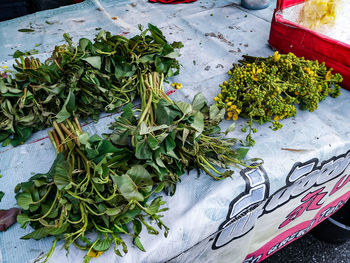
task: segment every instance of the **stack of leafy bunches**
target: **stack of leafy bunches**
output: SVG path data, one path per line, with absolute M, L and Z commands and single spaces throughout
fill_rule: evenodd
M 229 80 L 220 85 L 222 91 L 214 99 L 220 109 L 224 107 L 227 111 L 227 119 L 237 120 L 238 116 L 249 118 L 247 125 L 242 130 L 244 133 L 249 126 L 249 133 L 246 138 L 247 142 L 251 145 L 255 143 L 250 133 L 258 131 L 253 126 L 253 121 L 257 121 L 260 124 L 267 122 L 273 123 L 270 127 L 274 130 L 281 128 L 282 124 L 278 121 L 296 115 L 296 109 L 295 104 L 299 104 L 301 109 L 305 109 L 312 112 L 318 108 L 318 102 L 330 96 L 334 98 L 340 95 L 340 88 L 339 84 L 343 81 L 340 74 L 332 74 L 332 69 L 325 66 L 325 64 L 300 58 L 291 53 L 282 55 L 277 52 L 274 55 L 266 58 L 246 56 L 228 72 L 230 76 Z
M 87 250 L 86 261 L 106 250 L 114 243 L 116 254 L 120 255 L 119 246 L 123 248 L 124 253 L 128 252 L 123 239 L 126 235 L 131 236 L 136 246 L 144 250 L 138 235 L 144 225 L 150 234 L 159 234 L 152 224 L 152 220 L 161 228 L 165 227 L 165 236 L 168 230 L 161 220 L 161 213 L 168 209 L 160 207 L 164 204 L 160 196 L 156 197 L 152 195 L 163 190 L 167 193 L 174 194 L 179 177 L 187 170 L 204 171 L 216 179 L 223 179 L 232 175 L 233 171 L 226 170 L 229 165 L 239 167 L 257 167 L 247 165 L 241 160 L 247 152 L 245 148 L 233 149 L 238 140 L 234 139 L 224 138 L 218 125 L 224 116 L 225 110 L 219 110 L 215 105 L 209 106 L 202 94 L 196 95 L 192 103 L 172 102 L 163 91 L 163 78 L 157 73 L 152 73 L 140 78 L 141 84 L 142 106 L 140 111 L 132 111 L 132 103 L 123 107 L 123 112 L 112 125 L 113 133 L 104 135 L 105 140 L 96 135 L 90 136 L 82 131 L 78 122 L 68 120 L 64 123 L 54 123 L 54 130 L 48 134 L 58 153 L 56 160 L 48 173 L 35 175 L 27 182 L 19 184 L 16 189 L 18 205 L 23 209 L 22 214 L 18 216 L 18 222 L 24 227 L 29 223 L 36 230 L 23 238 L 41 239 L 47 236 L 55 236 L 55 242 L 47 257 L 51 255 L 57 240 L 64 239 L 66 248 L 73 244 L 82 249 Z M 96 241 L 90 241 L 85 235 L 94 230 L 98 235 Z M 257 160 L 249 160 L 256 163 Z
M 121 106 L 133 101 L 136 95 L 140 81 L 140 76 L 155 71 L 167 77 L 178 74 L 179 64 L 176 58 L 180 54 L 174 49 L 183 47 L 180 42 L 168 43 L 160 30 L 154 26 L 149 24 L 147 29 L 129 39 L 119 35 L 112 35 L 108 32 L 102 31 L 96 37 L 93 42 L 85 38 L 79 39 L 79 44 L 75 45 L 69 35 L 64 34 L 66 44 L 55 47 L 51 57 L 42 64 L 38 59 L 21 57 L 14 66 L 15 71 L 5 74 L 6 78 L 0 78 L 0 141 L 5 146 L 9 144 L 15 146 L 27 140 L 33 132 L 52 126 L 53 121 L 61 122 L 74 115 L 84 119 L 89 118 L 96 120 L 101 112 L 114 112 Z

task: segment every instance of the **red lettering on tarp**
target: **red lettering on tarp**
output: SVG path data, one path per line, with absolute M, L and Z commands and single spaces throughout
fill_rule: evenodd
M 300 216 L 306 211 L 310 211 L 319 209 L 322 205 L 324 203 L 320 203 L 320 202 L 324 197 L 327 193 L 328 192 L 321 192 L 323 191 L 325 187 L 324 187 L 312 192 L 308 193 L 305 197 L 301 199 L 302 204 L 295 209 L 290 213 L 288 214 L 286 218 L 288 218 L 281 224 L 280 224 L 279 228 L 282 228 Z
M 332 190 L 329 195 L 330 196 L 334 194 L 334 193 L 338 191 L 342 188 L 347 184 L 350 182 L 350 175 L 346 175 L 344 176 L 337 182 Z
M 254 261 L 254 263 L 262 261 L 282 248 L 290 243 L 306 234 L 310 229 L 314 227 L 321 222 L 326 218 L 324 215 L 326 210 L 328 210 L 333 207 L 337 209 L 332 209 L 333 213 L 327 215 L 329 216 L 338 210 L 341 206 L 345 204 L 348 199 L 350 199 L 350 192 L 348 192 L 342 196 L 334 201 L 330 203 L 321 209 L 319 211 L 315 217 L 311 220 L 303 222 L 293 227 L 288 229 L 281 233 L 271 240 L 269 241 L 262 247 L 256 251 L 246 256 L 246 260 L 244 262 L 248 263 L 252 262 L 249 260 L 253 259 L 258 258 L 258 261 Z

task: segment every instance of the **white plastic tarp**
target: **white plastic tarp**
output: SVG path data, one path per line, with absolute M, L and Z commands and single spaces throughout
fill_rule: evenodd
M 350 148 L 350 124 L 347 119 L 350 114 L 350 93 L 342 89 L 342 95 L 336 99 L 329 98 L 320 104 L 319 109 L 313 113 L 299 111 L 297 117 L 283 121 L 284 128 L 276 132 L 269 129 L 268 124 L 258 127 L 259 132 L 255 134 L 256 144 L 249 152 L 248 157 L 262 157 L 265 162 L 261 169 L 253 170 L 235 171 L 233 178 L 218 182 L 203 174 L 198 178 L 195 171 L 183 176 L 174 197 L 164 197 L 170 210 L 165 213 L 164 222 L 170 229 L 169 237 L 151 236 L 143 230 L 141 240 L 147 252 L 142 252 L 135 247 L 127 236 L 129 253 L 120 259 L 111 249 L 91 262 L 121 262 L 125 263 L 186 262 L 257 262 L 303 235 L 312 227 L 337 210 L 349 197 L 350 188 L 348 168 L 350 159 L 347 153 Z M 185 47 L 181 50 L 181 73 L 171 80 L 183 83 L 184 88 L 172 94 L 172 99 L 190 101 L 197 92 L 203 92 L 210 102 L 220 89 L 218 85 L 227 79 L 227 70 L 245 54 L 256 56 L 267 56 L 273 53 L 267 44 L 274 3 L 267 9 L 259 11 L 248 11 L 238 6 L 239 0 L 198 1 L 191 4 L 172 5 L 152 4 L 144 0 L 97 1 L 87 0 L 80 4 L 42 12 L 0 23 L 0 64 L 10 66 L 14 63 L 10 55 L 17 49 L 23 50 L 38 49 L 40 58 L 46 58 L 56 45 L 63 42 L 62 34 L 67 31 L 75 41 L 82 37 L 93 38 L 100 28 L 119 34 L 135 35 L 138 31 L 137 25 L 151 23 L 161 28 L 169 40 L 182 41 Z M 0 148 L 0 171 L 3 176 L 0 180 L 0 189 L 6 193 L 0 208 L 5 209 L 16 206 L 14 190 L 17 183 L 27 180 L 34 173 L 43 173 L 48 171 L 55 157 L 55 151 L 46 135 L 48 131 L 41 131 L 33 135 L 27 143 L 15 148 Z M 24 230 L 17 223 L 5 232 L 0 233 L 0 262 L 8 263 L 33 262 L 40 254 L 49 250 L 53 239 L 49 238 L 38 241 L 19 239 L 31 231 L 30 227 Z M 72 247 L 67 255 L 60 241 L 49 262 L 83 262 L 84 252 Z M 83 129 L 91 134 L 105 132 L 109 123 L 116 117 L 104 114 L 97 123 L 88 123 Z M 236 131 L 231 132 L 229 136 L 245 138 L 240 129 L 246 121 L 239 118 Z M 34 32 L 29 33 L 17 32 L 21 28 L 34 28 Z M 232 123 L 226 121 L 222 123 L 223 129 Z

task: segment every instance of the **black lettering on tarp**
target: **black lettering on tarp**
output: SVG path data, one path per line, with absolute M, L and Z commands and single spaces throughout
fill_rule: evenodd
M 246 259 L 245 259 L 243 263 L 255 263 L 259 262 L 261 258 L 263 255 L 264 254 L 261 254 L 256 257 L 252 256 Z
M 245 169 L 240 172 L 246 183 L 246 187 L 245 191 L 233 200 L 230 204 L 228 213 L 226 219 L 219 227 L 218 232 L 212 245 L 212 249 L 217 249 L 224 246 L 232 241 L 245 235 L 253 229 L 256 220 L 263 215 L 270 213 L 306 192 L 314 187 L 322 185 L 344 174 L 349 167 L 350 161 L 350 150 L 346 154 L 335 156 L 323 162 L 319 165 L 319 161 L 316 157 L 304 163 L 298 162 L 294 164 L 286 179 L 286 185 L 278 190 L 269 197 L 269 180 L 265 170 L 261 167 L 254 169 Z M 318 203 L 326 193 L 319 193 L 317 201 L 312 207 L 308 206 L 311 210 L 317 206 L 321 207 L 321 203 Z M 339 183 L 339 189 L 348 182 L 344 176 L 344 185 Z M 301 236 L 304 232 L 298 232 Z
M 240 195 L 230 203 L 229 211 L 226 219 L 219 228 L 219 232 L 216 236 L 211 249 L 217 249 L 238 238 L 246 234 L 253 229 L 255 222 L 263 210 L 258 208 L 269 195 L 269 183 L 267 175 L 262 166 L 254 169 L 249 168 L 245 169 L 240 172 L 246 183 L 246 187 L 245 192 Z
M 333 157 L 323 162 L 318 167 L 319 160 L 316 158 L 310 160 L 304 163 L 299 162 L 293 165 L 293 167 L 288 175 L 286 179 L 286 186 L 285 186 L 273 194 L 268 200 L 264 208 L 264 214 L 272 212 L 281 206 L 304 193 L 314 187 L 322 185 L 340 176 L 348 167 L 350 163 L 350 151 L 345 154 Z

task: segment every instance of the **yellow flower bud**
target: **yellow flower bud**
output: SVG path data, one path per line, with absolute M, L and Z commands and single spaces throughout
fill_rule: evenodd
M 232 104 L 232 102 L 230 100 L 228 103 L 227 101 L 227 106 L 231 106 Z
M 219 99 L 218 97 L 214 97 L 214 101 L 216 102 L 220 100 Z

